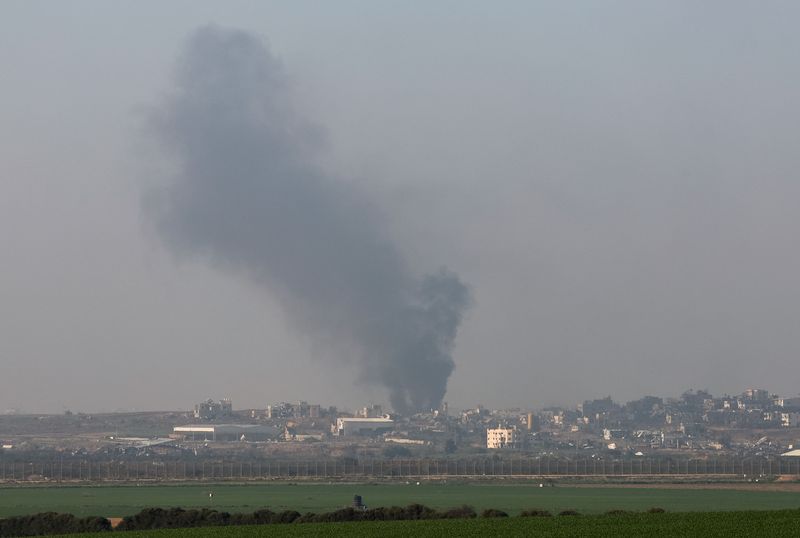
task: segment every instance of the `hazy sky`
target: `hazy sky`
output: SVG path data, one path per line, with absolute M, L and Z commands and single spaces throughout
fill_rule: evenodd
M 474 300 L 456 340 L 455 366 L 445 399 L 453 406 L 540 406 L 611 395 L 622 402 L 645 394 L 672 395 L 691 387 L 731 393 L 755 385 L 790 396 L 800 392 L 800 119 L 799 4 L 795 2 L 600 1 L 594 2 L 144 2 L 1 0 L 0 16 L 0 407 L 37 411 L 187 408 L 205 397 L 232 397 L 237 408 L 298 399 L 349 407 L 388 400 L 385 390 L 359 382 L 358 361 L 331 361 L 327 349 L 297 327 L 268 288 L 166 249 L 142 210 L 144 194 L 163 180 L 166 164 L 144 125 L 153 108 L 173 86 L 176 62 L 189 36 L 204 24 L 244 30 L 262 38 L 284 66 L 295 108 L 321 128 L 319 164 L 331 176 L 349 181 L 374 200 L 398 249 L 416 275 L 447 265 L 469 285 Z

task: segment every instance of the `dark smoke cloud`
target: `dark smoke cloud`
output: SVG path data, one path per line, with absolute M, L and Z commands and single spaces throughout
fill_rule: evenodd
M 175 159 L 178 170 L 163 189 L 153 193 L 148 207 L 164 240 L 175 252 L 198 256 L 232 271 L 243 273 L 276 295 L 297 327 L 322 342 L 333 343 L 332 354 L 341 354 L 343 349 L 355 350 L 364 381 L 387 387 L 393 407 L 403 413 L 435 407 L 441 402 L 454 365 L 451 353 L 460 321 L 470 301 L 468 290 L 455 274 L 444 269 L 420 279 L 414 276 L 383 229 L 383 221 L 367 198 L 351 184 L 327 175 L 314 161 L 322 139 L 318 130 L 293 111 L 286 76 L 281 65 L 260 40 L 244 32 L 206 26 L 192 36 L 178 66 L 175 88 L 154 111 L 151 119 L 158 139 Z

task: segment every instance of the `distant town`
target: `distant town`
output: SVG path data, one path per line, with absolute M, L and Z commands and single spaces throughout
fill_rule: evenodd
M 482 406 L 451 413 L 446 402 L 439 409 L 404 417 L 386 411 L 379 405 L 370 405 L 352 413 L 305 402 L 281 403 L 245 413 L 234 411 L 231 399 L 198 403 L 190 416 L 199 423 L 174 426 L 171 438 L 196 441 L 244 441 L 321 442 L 334 437 L 362 438 L 402 446 L 439 447 L 446 451 L 491 449 L 495 450 L 578 449 L 642 453 L 661 450 L 720 451 L 751 452 L 762 455 L 793 449 L 800 430 L 800 397 L 785 398 L 763 389 L 750 388 L 737 395 L 716 397 L 706 391 L 686 391 L 680 397 L 666 399 L 649 395 L 620 405 L 610 397 L 586 401 L 574 408 L 552 407 L 536 411 L 523 409 L 488 409 Z M 221 420 L 248 419 L 243 424 L 218 424 Z M 388 450 L 393 453 L 406 451 Z
M 739 394 L 715 396 L 704 390 L 689 390 L 674 398 L 647 396 L 622 404 L 609 397 L 585 401 L 574 408 L 550 407 L 543 409 L 491 409 L 480 406 L 454 411 L 445 402 L 439 408 L 405 417 L 371 404 L 352 412 L 305 401 L 276 403 L 260 409 L 236 410 L 232 399 L 207 400 L 196 403 L 189 411 L 138 413 L 31 415 L 7 414 L 0 417 L 0 462 L 77 458 L 106 460 L 149 457 L 263 460 L 271 458 L 285 460 L 434 458 L 471 458 L 498 455 L 502 457 L 628 458 L 673 456 L 702 457 L 725 455 L 743 457 L 800 457 L 800 397 L 784 397 L 759 388 L 748 388 Z

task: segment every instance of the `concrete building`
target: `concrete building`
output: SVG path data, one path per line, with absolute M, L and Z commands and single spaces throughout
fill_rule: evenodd
M 229 399 L 223 399 L 218 402 L 217 403 L 210 399 L 195 405 L 193 414 L 195 419 L 203 419 L 210 420 L 232 416 L 232 401 Z
M 744 400 L 758 402 L 765 402 L 770 400 L 770 392 L 764 389 L 752 388 L 748 388 L 743 392 L 742 396 Z
M 603 439 L 609 441 L 607 440 L 625 439 L 628 432 L 624 430 L 620 429 L 603 429 Z
M 541 424 L 540 417 L 533 413 L 528 413 L 527 415 L 525 424 L 528 431 L 535 432 L 539 432 L 541 428 Z
M 320 404 L 310 404 L 305 401 L 300 401 L 296 403 L 283 402 L 273 405 L 268 405 L 266 409 L 266 418 L 271 419 L 291 419 L 318 418 L 323 416 L 322 410 Z
M 784 427 L 791 428 L 800 427 L 800 413 L 794 412 L 784 412 L 780 414 L 781 426 Z
M 779 398 L 774 399 L 774 405 L 777 407 L 800 410 L 800 397 L 788 398 Z
M 374 404 L 370 406 L 364 407 L 360 409 L 356 412 L 357 417 L 362 418 L 382 418 L 384 414 L 383 410 L 381 405 Z
M 382 432 L 391 431 L 394 426 L 394 421 L 387 418 L 338 418 L 336 422 L 335 434 L 347 436 L 352 435 L 372 435 Z
M 487 437 L 487 448 L 492 449 L 512 448 L 516 446 L 517 440 L 517 433 L 515 428 L 497 428 L 495 429 L 487 429 L 486 433 Z

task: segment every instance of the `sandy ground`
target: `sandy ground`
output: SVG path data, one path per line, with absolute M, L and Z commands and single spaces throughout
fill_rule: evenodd
M 800 483 L 796 482 L 784 482 L 779 481 L 767 483 L 648 483 L 626 484 L 622 483 L 596 484 L 569 484 L 570 487 L 589 488 L 628 488 L 651 489 L 702 489 L 756 491 L 800 492 Z

